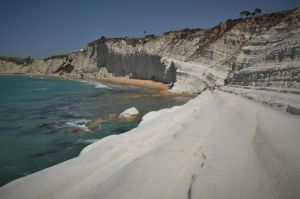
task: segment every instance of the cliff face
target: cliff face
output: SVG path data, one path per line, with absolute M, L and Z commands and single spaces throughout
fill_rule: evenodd
M 0 73 L 7 74 L 7 73 L 14 74 L 34 74 L 39 75 L 58 76 L 62 76 L 78 78 L 95 78 L 107 76 L 111 76 L 105 68 L 101 68 L 97 67 L 97 63 L 96 50 L 94 46 L 89 46 L 82 51 L 77 51 L 66 54 L 58 55 L 46 58 L 42 60 L 32 60 L 27 64 L 26 59 L 14 58 L 8 58 L 0 57 Z
M 108 71 L 116 75 L 120 76 L 124 76 L 129 75 L 133 78 L 140 79 L 149 79 L 166 83 L 175 82 L 176 80 L 176 70 L 173 63 L 167 64 L 161 61 L 162 57 L 160 55 L 150 54 L 143 51 L 136 51 L 133 49 L 123 49 L 123 46 L 126 46 L 126 44 L 122 39 L 121 41 L 113 42 L 101 43 L 97 45 L 97 55 L 98 60 L 97 64 L 98 66 L 107 68 Z M 115 44 L 119 45 L 118 49 L 114 50 Z
M 179 92 L 200 93 L 204 88 L 227 84 L 233 86 L 244 86 L 262 89 L 266 88 L 280 90 L 299 90 L 300 74 L 300 8 L 292 10 L 243 19 L 228 20 L 213 28 L 204 30 L 198 29 L 166 32 L 161 36 L 150 35 L 143 38 L 115 38 L 107 39 L 103 38 L 90 43 L 84 51 L 76 52 L 52 57 L 42 60 L 35 60 L 31 63 L 22 64 L 0 59 L 0 73 L 27 73 L 95 78 L 114 75 L 119 76 L 128 76 L 140 79 L 150 79 L 166 83 L 175 82 L 172 91 Z
M 235 85 L 261 87 L 268 87 L 292 89 L 300 89 L 300 58 L 300 48 L 299 9 L 292 14 L 282 18 L 281 22 L 262 33 L 253 35 L 252 36 L 247 45 L 243 46 L 237 55 L 232 59 L 232 72 L 228 79 L 229 83 Z

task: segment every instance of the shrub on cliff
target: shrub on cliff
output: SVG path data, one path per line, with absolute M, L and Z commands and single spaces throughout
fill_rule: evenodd
M 262 11 L 260 8 L 256 8 L 254 12 L 256 16 L 257 15 L 259 15 L 263 12 Z
M 240 15 L 242 18 L 246 18 L 252 14 L 248 11 L 242 11 L 241 13 L 240 11 Z

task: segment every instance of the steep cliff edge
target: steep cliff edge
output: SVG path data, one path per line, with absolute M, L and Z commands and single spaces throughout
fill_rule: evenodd
M 0 73 L 27 73 L 49 75 L 59 75 L 83 78 L 96 78 L 108 76 L 127 76 L 139 79 L 148 79 L 168 83 L 174 82 L 173 92 L 201 93 L 205 88 L 223 85 L 262 89 L 269 89 L 285 91 L 298 91 L 300 87 L 300 28 L 300 8 L 292 10 L 241 19 L 228 20 L 210 29 L 189 29 L 166 32 L 161 36 L 149 35 L 143 38 L 102 38 L 89 43 L 85 50 L 51 57 L 41 60 L 33 60 L 29 63 L 15 59 L 0 58 Z
M 38 59 L 32 60 L 28 64 L 25 59 L 16 58 L 12 57 L 0 57 L 0 73 L 5 74 L 34 74 L 39 75 L 58 76 L 62 76 L 78 78 L 94 78 L 101 77 L 110 76 L 106 69 L 97 67 L 97 60 L 94 47 L 88 46 L 87 48 L 81 51 L 75 51 L 70 53 L 52 56 L 44 59 Z

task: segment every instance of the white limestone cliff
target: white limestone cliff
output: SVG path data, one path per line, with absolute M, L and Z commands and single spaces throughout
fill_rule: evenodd
M 143 38 L 104 38 L 91 42 L 85 50 L 51 57 L 43 60 L 34 60 L 29 64 L 12 62 L 0 58 L 0 73 L 27 73 L 62 76 L 68 76 L 84 78 L 95 78 L 109 76 L 128 76 L 139 79 L 149 79 L 166 83 L 174 83 L 173 92 L 199 93 L 208 88 L 225 84 L 258 87 L 262 87 L 286 90 L 293 89 L 299 89 L 300 85 L 299 69 L 300 55 L 300 7 L 292 10 L 241 19 L 228 20 L 210 29 L 187 29 L 180 31 L 172 31 L 165 33 L 161 36 L 150 35 Z

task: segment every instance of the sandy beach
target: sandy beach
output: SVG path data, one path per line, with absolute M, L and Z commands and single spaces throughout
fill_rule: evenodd
M 160 83 L 162 82 L 157 82 L 150 80 L 130 79 L 126 77 L 113 77 L 97 78 L 93 79 L 89 78 L 83 79 L 77 77 L 67 76 L 50 75 L 38 74 L 32 74 L 12 73 L 8 73 L 6 74 L 2 74 L 0 75 L 7 76 L 28 76 L 45 77 L 49 77 L 63 79 L 70 79 L 87 80 L 98 81 L 106 83 L 122 85 L 128 85 L 140 87 L 143 87 L 156 90 L 157 91 L 156 95 L 171 96 L 183 96 L 192 97 L 196 96 L 195 94 L 191 94 L 182 92 L 170 92 L 168 84 Z
M 144 87 L 157 90 L 159 92 L 156 94 L 160 95 L 169 96 L 196 96 L 191 94 L 190 94 L 182 92 L 183 93 L 178 93 L 170 92 L 169 90 L 169 86 L 168 84 L 164 84 L 160 82 L 156 82 L 151 80 L 130 79 L 125 77 L 108 77 L 106 78 L 100 78 L 96 80 L 98 80 L 109 83 L 116 84 L 127 85 L 131 85 L 140 87 Z
M 143 87 L 156 90 L 158 92 L 155 94 L 159 95 L 168 96 L 173 96 L 194 97 L 197 95 L 183 92 L 170 92 L 168 84 L 160 83 L 162 82 L 157 82 L 150 80 L 130 79 L 126 77 L 104 77 L 106 78 L 102 78 L 90 79 L 92 78 L 82 79 L 83 80 L 87 80 L 98 81 L 106 83 L 122 85 L 130 85 L 139 87 Z M 8 73 L 6 74 L 2 74 L 0 75 L 7 76 L 29 76 L 46 77 L 50 77 L 62 79 L 76 79 L 81 80 L 81 79 L 77 77 L 67 76 L 49 75 L 39 74 L 30 74 L 12 73 Z

